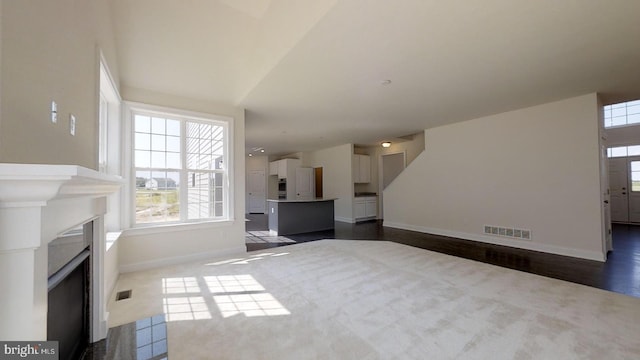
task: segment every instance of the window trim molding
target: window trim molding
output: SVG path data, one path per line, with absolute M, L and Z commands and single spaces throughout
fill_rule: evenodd
M 123 226 L 127 234 L 151 234 L 166 231 L 171 231 L 171 229 L 182 230 L 221 226 L 219 224 L 229 224 L 235 222 L 235 156 L 234 152 L 235 146 L 235 119 L 230 116 L 200 112 L 133 101 L 122 101 L 124 127 L 124 143 L 123 150 L 125 178 L 129 179 L 126 184 L 124 214 L 126 222 Z M 213 219 L 195 220 L 164 223 L 155 223 L 135 224 L 133 206 L 135 195 L 134 156 L 133 147 L 133 113 L 137 111 L 148 113 L 156 113 L 163 116 L 170 114 L 177 116 L 205 122 L 215 121 L 226 122 L 227 137 L 227 174 L 228 188 L 227 217 L 223 219 Z

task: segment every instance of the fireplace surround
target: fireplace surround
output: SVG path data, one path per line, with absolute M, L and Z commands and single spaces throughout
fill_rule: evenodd
M 123 182 L 121 177 L 101 173 L 83 167 L 72 165 L 0 164 L 0 288 L 4 289 L 0 299 L 0 340 L 42 341 L 47 339 L 48 295 L 48 244 L 62 234 L 83 224 L 89 223 L 93 234 L 90 247 L 91 259 L 88 263 L 91 281 L 90 285 L 89 334 L 91 343 L 106 338 L 107 319 L 103 261 L 105 252 L 105 240 L 104 217 L 108 209 L 107 196 L 119 189 Z

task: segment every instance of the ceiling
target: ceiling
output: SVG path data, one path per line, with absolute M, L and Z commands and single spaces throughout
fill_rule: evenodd
M 264 148 L 269 155 L 313 150 L 346 143 L 369 144 L 418 132 L 428 128 L 593 92 L 601 92 L 604 102 L 611 103 L 640 98 L 640 20 L 640 0 L 493 0 L 471 1 L 403 0 L 187 0 L 114 0 L 115 28 L 122 86 L 212 101 L 230 103 L 246 108 L 246 149 Z

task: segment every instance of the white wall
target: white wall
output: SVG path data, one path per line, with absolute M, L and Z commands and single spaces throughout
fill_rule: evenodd
M 384 192 L 385 225 L 578 257 L 603 260 L 598 140 L 599 136 L 598 109 L 596 93 L 561 101 L 426 130 L 425 135 L 426 149 Z M 532 230 L 532 240 L 513 240 L 509 238 L 483 235 L 483 225 L 513 227 Z
M 233 185 L 234 200 L 233 221 L 218 223 L 211 225 L 200 224 L 165 227 L 159 227 L 154 230 L 146 229 L 126 229 L 120 241 L 119 248 L 120 270 L 126 272 L 168 264 L 209 258 L 213 256 L 242 252 L 246 251 L 244 234 L 245 228 L 244 220 L 245 208 L 245 167 L 244 144 L 244 110 L 230 105 L 220 104 L 179 97 L 142 90 L 123 87 L 121 93 L 124 100 L 205 113 L 234 117 L 233 131 L 234 149 L 231 155 L 233 164 Z
M 352 164 L 353 144 L 345 144 L 338 146 L 306 153 L 304 157 L 305 161 L 305 166 L 316 167 L 323 167 L 323 198 L 338 198 L 335 202 L 335 219 L 338 221 L 349 222 L 353 222 L 353 203 L 354 189 L 352 169 Z
M 0 162 L 23 163 L 73 164 L 95 169 L 97 165 L 97 152 L 99 61 L 98 49 L 102 49 L 116 80 L 118 76 L 111 13 L 111 2 L 107 0 L 84 1 L 70 0 L 42 1 L 36 0 L 2 1 L 1 44 L 1 92 L 2 99 L 0 109 Z M 50 123 L 50 100 L 58 102 L 58 124 Z M 71 112 L 77 117 L 76 136 L 69 135 L 69 116 Z

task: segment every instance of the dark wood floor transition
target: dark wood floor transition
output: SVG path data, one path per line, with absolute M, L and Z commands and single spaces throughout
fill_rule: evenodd
M 390 241 L 473 260 L 581 284 L 640 298 L 640 226 L 614 224 L 613 231 L 614 251 L 609 253 L 608 259 L 605 263 L 520 249 L 410 231 L 384 227 L 381 221 L 371 221 L 363 223 L 353 224 L 337 222 L 335 230 L 285 236 L 298 243 L 326 239 L 365 240 L 377 240 Z M 268 231 L 267 216 L 251 214 L 247 216 L 246 228 L 248 232 Z M 287 245 L 291 243 L 247 243 L 247 250 L 251 251 Z

